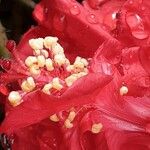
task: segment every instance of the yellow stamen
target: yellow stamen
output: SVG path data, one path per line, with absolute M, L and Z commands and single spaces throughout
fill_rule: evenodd
M 52 44 L 56 44 L 58 40 L 58 39 L 59 38 L 55 37 L 47 36 L 49 37 L 45 37 L 44 42 L 45 49 L 46 48 L 50 49 L 52 45 Z
M 61 54 L 58 54 L 54 56 L 54 59 L 55 63 L 56 63 L 60 66 L 64 64 L 65 64 L 66 60 L 65 55 Z
M 33 75 L 39 75 L 41 71 L 40 70 L 38 65 L 32 65 L 30 68 L 30 73 Z
M 31 67 L 33 64 L 37 63 L 37 58 L 34 56 L 28 56 L 25 61 L 26 66 Z
M 38 65 L 40 67 L 44 67 L 45 65 L 45 61 L 46 61 L 44 56 L 42 55 L 41 55 L 37 57 Z
M 43 38 L 39 38 L 37 39 L 33 39 L 29 40 L 29 44 L 32 49 L 37 50 L 43 49 Z
M 50 83 L 46 84 L 45 84 L 42 90 L 44 93 L 50 95 L 50 89 L 52 88 L 52 84 Z
M 122 86 L 120 89 L 120 95 L 122 96 L 127 94 L 128 92 L 128 88 L 126 86 Z
M 41 54 L 46 58 L 50 57 L 49 56 L 49 55 L 48 51 L 44 50 L 41 50 Z
M 14 107 L 20 104 L 21 102 L 21 97 L 19 93 L 20 92 L 14 91 L 13 91 L 9 93 L 8 99 L 12 106 L 14 106 Z
M 60 91 L 63 87 L 60 83 L 59 78 L 55 77 L 57 78 L 53 78 L 52 83 L 52 87 L 57 90 Z
M 54 70 L 53 63 L 53 61 L 49 58 L 47 59 L 46 60 L 46 64 L 45 62 L 46 68 L 49 72 L 50 71 Z
M 72 110 L 69 114 L 68 118 L 70 121 L 71 123 L 73 121 L 76 115 L 77 114 L 73 111 Z
M 65 79 L 65 81 L 67 85 L 67 86 L 71 86 L 78 78 L 77 77 L 75 74 L 73 74 L 71 75 Z
M 65 127 L 68 128 L 72 128 L 73 126 L 73 124 L 71 123 L 69 119 L 66 119 L 64 123 Z
M 92 126 L 92 130 L 91 128 L 92 133 L 96 134 L 100 132 L 103 126 L 101 123 L 97 123 L 99 124 L 93 124 Z
M 33 78 L 32 77 L 28 77 L 27 80 L 22 82 L 21 87 L 24 92 L 28 92 L 32 91 L 35 87 L 36 86 Z
M 52 49 L 53 55 L 64 54 L 64 50 L 62 46 L 58 43 L 52 45 Z
M 55 114 L 51 116 L 50 115 L 50 120 L 54 122 L 59 122 L 59 119 L 57 115 Z

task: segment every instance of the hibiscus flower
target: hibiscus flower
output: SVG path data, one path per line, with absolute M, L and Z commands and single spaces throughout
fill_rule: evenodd
M 39 25 L 30 29 L 23 37 L 18 46 L 12 41 L 8 42 L 7 46 L 13 57 L 9 60 L 1 60 L 1 65 L 4 71 L 1 74 L 1 84 L 0 91 L 4 96 L 6 116 L 0 127 L 0 132 L 3 133 L 3 142 L 4 148 L 9 146 L 13 149 L 25 150 L 34 149 L 62 150 L 66 149 L 71 150 L 89 150 L 93 149 L 98 150 L 125 150 L 129 149 L 144 150 L 148 150 L 150 147 L 149 141 L 150 141 L 150 98 L 149 58 L 148 45 L 140 46 L 142 43 L 146 44 L 146 32 L 130 21 L 138 16 L 132 17 L 133 13 L 128 10 L 130 1 L 120 0 L 107 1 L 87 0 L 83 1 L 82 5 L 73 0 L 42 0 L 35 8 L 34 15 Z M 134 11 L 138 10 L 139 1 L 134 1 L 135 7 Z M 124 15 L 130 19 L 124 22 Z M 128 32 L 121 34 L 123 29 Z M 128 23 L 128 28 L 124 23 Z M 127 40 L 124 37 L 129 36 Z M 113 35 L 117 40 L 112 37 Z M 129 33 L 129 27 L 131 28 Z

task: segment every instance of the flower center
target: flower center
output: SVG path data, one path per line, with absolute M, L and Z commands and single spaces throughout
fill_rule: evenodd
M 13 91 L 9 93 L 8 99 L 12 105 L 12 106 L 16 106 L 23 102 L 22 97 L 22 95 L 24 95 L 29 92 L 39 89 L 46 94 L 50 95 L 51 94 L 62 94 L 62 93 L 66 88 L 71 86 L 76 80 L 88 74 L 88 61 L 84 58 L 77 56 L 73 64 L 70 63 L 69 59 L 67 59 L 63 48 L 58 42 L 58 38 L 49 36 L 44 38 L 31 39 L 29 40 L 29 44 L 33 51 L 33 55 L 26 58 L 24 62 L 29 72 L 29 76 L 21 81 L 20 88 L 21 86 L 21 91 Z M 23 93 L 25 94 L 20 94 Z M 56 117 L 55 118 L 57 121 Z

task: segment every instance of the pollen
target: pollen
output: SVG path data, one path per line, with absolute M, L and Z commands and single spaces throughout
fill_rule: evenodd
M 50 57 L 49 56 L 49 55 L 48 51 L 44 50 L 41 50 L 41 54 L 46 58 Z
M 28 56 L 25 61 L 26 66 L 31 67 L 33 64 L 37 63 L 37 58 L 34 56 Z
M 27 80 L 23 81 L 21 85 L 21 87 L 24 92 L 28 92 L 32 91 L 35 87 L 36 86 L 33 78 L 32 77 L 28 77 Z
M 44 39 L 43 38 L 39 38 L 37 39 L 33 39 L 29 40 L 29 44 L 32 49 L 37 50 L 43 49 L 43 43 Z
M 20 92 L 14 91 L 13 91 L 9 93 L 8 99 L 12 106 L 14 106 L 14 107 L 20 104 L 21 103 L 21 99 L 22 99 L 19 93 Z
M 71 123 L 73 121 L 76 115 L 77 114 L 73 111 L 72 110 L 69 114 L 68 118 L 70 121 Z
M 74 63 L 74 66 L 77 68 L 83 69 L 85 65 L 84 64 L 81 60 L 81 57 L 77 57 Z
M 92 126 L 92 130 L 91 128 L 92 133 L 96 134 L 100 132 L 103 127 L 104 126 L 100 123 L 96 124 L 93 124 Z
M 50 116 L 50 120 L 54 122 L 59 122 L 59 119 L 57 115 L 55 114 Z
M 32 53 L 36 56 L 38 56 L 42 53 L 41 52 L 40 50 L 36 50 Z
M 41 71 L 40 70 L 38 65 L 32 65 L 29 69 L 31 74 L 34 75 L 39 75 Z
M 60 91 L 63 87 L 64 86 L 60 84 L 60 81 L 58 77 L 54 78 L 53 77 L 52 83 L 52 87 L 57 90 Z
M 50 83 L 46 84 L 45 84 L 42 90 L 44 93 L 50 95 L 50 91 L 52 88 L 52 84 Z
M 58 54 L 54 56 L 54 59 L 55 63 L 59 65 L 60 66 L 64 65 L 66 63 L 66 59 L 64 55 L 65 54 Z
M 64 54 L 64 50 L 62 46 L 58 43 L 52 45 L 52 49 L 53 55 Z
M 120 95 L 122 96 L 127 94 L 128 92 L 128 88 L 126 86 L 122 86 L 120 89 Z
M 69 119 L 66 119 L 64 123 L 65 127 L 69 129 L 73 127 L 73 125 L 70 121 Z
M 44 56 L 42 55 L 41 55 L 37 57 L 38 65 L 40 67 L 44 67 L 45 65 L 45 61 L 46 61 Z
M 71 75 L 65 79 L 65 81 L 67 85 L 67 86 L 71 86 L 78 78 L 77 77 L 75 74 L 73 74 Z
M 49 72 L 50 71 L 54 70 L 53 63 L 53 61 L 49 58 L 47 59 L 46 60 L 46 64 L 45 62 L 46 68 Z
M 51 47 L 52 45 L 57 43 L 58 39 L 59 38 L 55 37 L 48 36 L 44 38 L 44 45 L 46 48 L 51 49 Z

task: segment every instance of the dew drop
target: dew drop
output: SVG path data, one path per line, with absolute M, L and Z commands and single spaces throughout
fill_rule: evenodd
M 135 38 L 140 39 L 140 40 L 145 39 L 149 37 L 148 33 L 145 31 L 144 26 L 144 25 L 140 16 L 136 14 L 127 14 L 126 17 L 126 21 L 130 29 L 132 34 Z
M 66 26 L 66 20 L 65 15 L 61 14 L 56 14 L 53 19 L 53 24 L 54 28 L 58 31 L 64 31 L 64 30 Z
M 92 24 L 97 24 L 98 22 L 98 21 L 95 16 L 94 14 L 91 14 L 87 16 L 87 21 Z
M 71 7 L 70 12 L 72 15 L 76 15 L 80 14 L 80 10 L 78 6 L 77 5 L 73 5 L 75 6 Z

